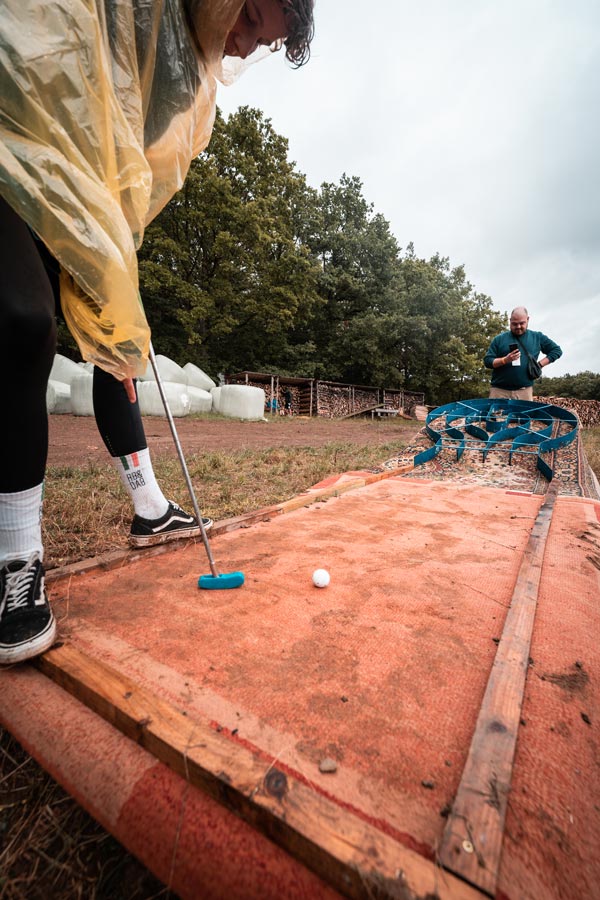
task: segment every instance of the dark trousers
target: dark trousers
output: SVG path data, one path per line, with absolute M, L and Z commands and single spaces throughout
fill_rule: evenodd
M 56 349 L 56 318 L 61 312 L 58 286 L 59 268 L 52 256 L 9 205 L 0 196 L 0 387 L 2 427 L 0 437 L 0 493 L 20 492 L 41 483 L 45 473 L 48 445 L 48 421 L 46 407 L 46 389 Z M 144 449 L 147 444 L 138 404 L 130 403 L 122 383 L 95 366 L 93 389 L 94 412 L 100 434 L 110 454 L 120 456 Z

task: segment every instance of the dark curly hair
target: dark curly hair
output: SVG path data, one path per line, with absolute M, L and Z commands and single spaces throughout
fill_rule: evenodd
M 283 42 L 286 49 L 286 58 L 297 68 L 308 62 L 310 55 L 310 44 L 314 36 L 314 20 L 313 16 L 314 0 L 283 0 L 286 18 L 290 26 L 289 34 Z

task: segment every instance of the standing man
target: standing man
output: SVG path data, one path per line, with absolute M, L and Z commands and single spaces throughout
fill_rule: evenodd
M 529 316 L 526 307 L 517 307 L 512 311 L 510 319 L 510 330 L 497 335 L 492 341 L 484 358 L 484 366 L 492 370 L 489 398 L 501 398 L 533 401 L 533 381 L 528 370 L 528 364 L 531 357 L 537 362 L 540 352 L 545 354 L 538 364 L 543 368 L 562 356 L 561 347 L 541 332 L 528 330 Z

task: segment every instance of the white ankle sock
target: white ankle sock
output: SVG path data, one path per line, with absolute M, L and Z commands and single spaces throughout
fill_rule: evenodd
M 119 472 L 123 484 L 133 502 L 135 513 L 145 519 L 158 519 L 166 513 L 169 504 L 162 492 L 155 478 L 148 448 L 121 457 L 112 457 L 113 463 Z
M 43 559 L 43 551 L 41 531 L 41 522 L 44 482 L 24 491 L 12 493 L 0 493 L 0 566 L 9 561 L 27 559 L 37 551 Z

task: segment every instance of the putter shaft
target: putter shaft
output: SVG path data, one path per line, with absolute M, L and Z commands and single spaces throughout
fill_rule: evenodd
M 173 438 L 196 518 L 200 527 L 201 535 L 208 559 L 212 575 L 216 578 L 220 577 L 215 564 L 197 500 L 173 418 L 158 368 L 152 344 L 149 346 L 149 357 Z

